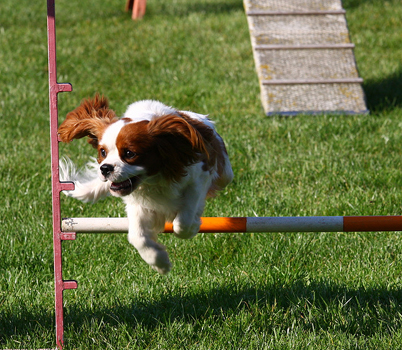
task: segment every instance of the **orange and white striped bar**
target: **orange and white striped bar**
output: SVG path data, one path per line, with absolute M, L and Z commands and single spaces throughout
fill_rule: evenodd
M 383 231 L 402 231 L 402 216 L 315 216 L 311 217 L 203 217 L 199 233 L 225 233 L 256 232 L 360 232 Z M 66 218 L 62 220 L 62 232 L 89 233 L 124 233 L 128 232 L 128 218 Z M 173 228 L 171 223 L 166 223 L 164 232 L 169 233 L 173 232 Z

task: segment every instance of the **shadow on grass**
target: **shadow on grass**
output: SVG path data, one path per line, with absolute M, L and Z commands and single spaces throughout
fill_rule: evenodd
M 224 325 L 227 319 L 233 319 L 237 314 L 244 313 L 255 320 L 254 324 L 261 324 L 267 334 L 278 330 L 296 326 L 307 332 L 323 331 L 340 332 L 356 336 L 371 336 L 377 333 L 389 333 L 402 327 L 402 289 L 391 290 L 380 288 L 364 288 L 352 289 L 329 282 L 323 283 L 314 282 L 307 285 L 301 280 L 289 286 L 268 286 L 264 288 L 247 287 L 239 290 L 238 286 L 234 285 L 182 297 L 176 295 L 166 296 L 157 301 L 137 300 L 134 295 L 130 304 L 118 303 L 104 308 L 100 307 L 95 311 L 72 306 L 67 308 L 65 315 L 65 327 L 77 334 L 88 324 L 100 321 L 113 327 L 124 324 L 133 329 L 140 326 L 151 331 L 162 326 L 167 328 L 175 322 L 191 324 L 195 327 L 209 321 L 217 326 Z M 0 344 L 12 338 L 17 339 L 39 332 L 33 328 L 54 329 L 54 315 L 40 310 L 34 313 L 21 310 L 17 316 L 0 312 Z
M 319 330 L 367 336 L 399 329 L 402 324 L 402 290 L 372 289 L 351 289 L 330 283 L 312 283 L 308 285 L 302 282 L 297 282 L 287 287 L 266 286 L 268 288 L 259 288 L 249 287 L 241 289 L 234 285 L 188 296 L 166 296 L 157 301 L 149 302 L 133 297 L 132 304 L 118 304 L 99 310 L 94 313 L 88 310 L 79 310 L 72 307 L 68 312 L 67 322 L 74 324 L 74 328 L 77 332 L 83 325 L 97 319 L 114 327 L 124 323 L 134 330 L 138 325 L 151 331 L 157 328 L 164 327 L 169 328 L 174 322 L 190 324 L 195 327 L 201 326 L 207 321 L 218 326 L 226 323 L 228 319 L 232 321 L 237 314 L 246 313 L 250 319 L 255 319 L 254 324 L 263 326 L 266 332 L 273 334 L 274 330 L 291 328 L 295 326 L 307 332 Z
M 33 335 L 33 340 L 38 334 L 42 334 L 54 328 L 55 321 L 53 312 L 43 310 L 39 308 L 32 312 L 32 307 L 28 308 L 24 306 L 16 306 L 16 313 L 8 311 L 4 312 L 0 310 L 0 345 L 5 344 L 7 340 L 15 339 L 17 343 L 23 338 L 29 338 L 29 335 Z
M 395 108 L 399 108 L 402 107 L 402 70 L 400 70 L 382 80 L 366 80 L 363 85 L 366 96 L 367 101 L 368 109 L 373 112 L 379 112 L 390 111 Z

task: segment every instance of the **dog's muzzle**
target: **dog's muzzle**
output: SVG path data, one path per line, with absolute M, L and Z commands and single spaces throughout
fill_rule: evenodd
M 124 196 L 128 195 L 134 191 L 140 185 L 141 181 L 142 180 L 140 176 L 135 176 L 123 181 L 118 183 L 112 182 L 110 187 L 110 191 L 115 195 L 120 196 Z
M 104 164 L 100 166 L 100 170 L 102 175 L 106 178 L 114 171 L 114 166 L 110 164 Z

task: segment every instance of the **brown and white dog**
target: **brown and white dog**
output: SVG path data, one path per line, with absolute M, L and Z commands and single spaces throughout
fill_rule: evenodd
M 142 258 L 158 272 L 166 275 L 172 267 L 165 247 L 157 241 L 157 234 L 163 232 L 165 222 L 172 222 L 175 235 L 180 238 L 192 238 L 198 233 L 206 197 L 223 188 L 233 180 L 232 168 L 222 139 L 215 130 L 213 123 L 204 115 L 174 109 L 157 101 L 149 100 L 141 101 L 131 104 L 121 119 L 117 118 L 115 112 L 110 109 L 106 98 L 97 95 L 92 99 L 86 99 L 76 109 L 69 113 L 59 128 L 59 137 L 62 142 L 67 142 L 87 136 L 90 144 L 98 150 L 98 159 L 89 163 L 85 169 L 78 171 L 70 160 L 66 159 L 60 163 L 60 176 L 62 181 L 73 181 L 76 189 L 65 194 L 86 202 L 94 202 L 110 194 L 122 198 L 125 203 L 129 224 L 128 240 L 138 251 Z

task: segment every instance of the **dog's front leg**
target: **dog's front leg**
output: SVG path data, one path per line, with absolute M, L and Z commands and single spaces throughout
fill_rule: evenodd
M 165 221 L 163 217 L 154 211 L 134 205 L 128 205 L 127 210 L 129 226 L 128 240 L 137 250 L 144 261 L 148 263 L 152 268 L 162 274 L 167 274 L 171 268 L 171 264 L 165 246 L 157 242 L 157 234 L 163 231 Z
M 181 207 L 174 220 L 173 221 L 173 230 L 176 237 L 186 239 L 194 237 L 199 231 L 201 220 L 200 218 L 204 209 L 206 196 L 211 183 L 210 178 L 207 174 L 202 174 L 197 180 L 197 182 L 190 185 L 184 190 Z

